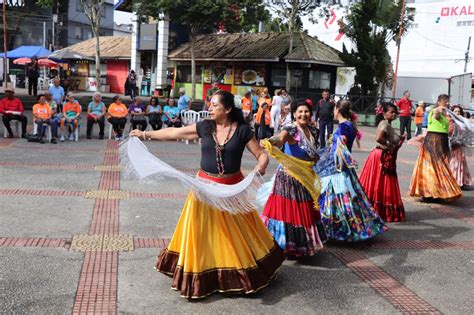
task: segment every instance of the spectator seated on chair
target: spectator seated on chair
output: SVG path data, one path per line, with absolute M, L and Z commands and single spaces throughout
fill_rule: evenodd
M 40 143 L 44 143 L 44 139 L 43 141 L 45 131 L 44 124 L 50 125 L 52 134 L 51 143 L 56 143 L 57 131 L 57 126 L 58 128 L 57 122 L 53 117 L 52 111 L 50 106 L 46 100 L 45 95 L 38 95 L 38 103 L 34 105 L 32 110 L 33 120 L 37 127 L 37 134 L 40 139 Z
M 130 120 L 132 127 L 133 131 L 134 130 L 138 128 L 138 125 L 141 131 L 145 131 L 147 127 L 146 113 L 146 109 L 144 105 L 140 96 L 136 96 L 128 108 L 131 117 Z
M 108 111 L 108 120 L 110 124 L 112 124 L 115 135 L 115 140 L 120 141 L 124 139 L 123 133 L 127 120 L 128 110 L 126 105 L 122 103 L 120 96 L 116 95 L 113 99 L 113 103 L 109 106 Z
M 60 141 L 63 142 L 64 140 L 64 128 L 66 124 L 69 129 L 69 140 L 72 141 L 74 140 L 74 134 L 79 125 L 80 116 L 82 109 L 79 103 L 75 99 L 73 95 L 69 93 L 67 96 L 67 102 L 63 104 L 63 116 L 61 119 L 61 136 Z
M 5 91 L 6 97 L 0 100 L 0 112 L 3 116 L 2 120 L 3 120 L 4 125 L 8 132 L 8 137 L 13 138 L 14 136 L 10 124 L 12 120 L 20 121 L 22 125 L 22 137 L 25 138 L 27 137 L 26 129 L 27 125 L 27 118 L 24 114 L 23 116 L 24 108 L 23 104 L 20 99 L 14 96 L 14 90 L 10 88 L 6 88 Z
M 94 123 L 95 124 L 96 122 L 99 126 L 99 139 L 103 139 L 104 137 L 105 122 L 106 106 L 102 101 L 102 97 L 99 92 L 95 92 L 93 96 L 93 100 L 89 103 L 88 107 L 87 124 L 87 131 L 86 133 L 87 139 L 91 139 L 91 135 Z
M 180 112 L 178 108 L 177 108 L 175 104 L 175 100 L 173 98 L 169 98 L 166 106 L 164 107 L 163 112 L 163 122 L 169 127 L 181 127 L 182 125 L 180 118 Z
M 147 107 L 146 112 L 147 117 L 148 115 L 148 121 L 151 126 L 153 130 L 157 130 L 161 129 L 163 124 L 162 120 L 162 116 L 163 112 L 162 108 L 157 97 L 151 97 L 150 99 L 150 103 Z
M 60 110 L 59 109 L 57 102 L 56 103 L 52 96 L 49 92 L 47 92 L 44 94 L 46 103 L 48 104 L 51 109 L 52 113 L 52 119 L 56 120 L 56 124 L 59 125 L 60 118 L 62 117 L 62 114 Z

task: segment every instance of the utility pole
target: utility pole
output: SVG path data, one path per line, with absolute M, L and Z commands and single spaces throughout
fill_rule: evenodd
M 6 0 L 3 0 L 3 25 L 4 45 L 4 54 L 3 59 L 4 85 L 5 89 L 7 86 L 7 82 L 8 76 L 7 69 L 8 65 L 7 60 L 7 28 L 6 9 Z
M 467 50 L 465 54 L 465 58 L 464 73 L 468 72 L 467 71 L 467 66 L 469 62 L 470 42 L 471 44 L 471 36 L 469 36 Z
M 398 72 L 399 59 L 400 53 L 401 42 L 401 38 L 403 34 L 403 21 L 405 13 L 405 0 L 402 0 L 402 5 L 400 17 L 400 26 L 398 38 L 397 52 L 395 68 L 393 79 L 392 97 L 395 98 Z
M 47 22 L 43 21 L 43 47 L 47 48 L 46 45 L 46 23 Z

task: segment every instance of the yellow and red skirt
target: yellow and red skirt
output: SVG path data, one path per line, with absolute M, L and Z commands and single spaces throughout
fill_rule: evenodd
M 419 197 L 441 199 L 449 201 L 458 198 L 462 196 L 462 192 L 451 171 L 449 165 L 449 146 L 448 135 L 444 133 L 428 132 L 425 137 L 424 142 L 420 150 L 418 159 L 413 172 L 409 190 L 409 195 Z
M 278 270 L 285 259 L 284 253 L 275 242 L 256 211 L 240 214 L 232 214 L 212 207 L 200 201 L 190 192 L 185 203 L 183 210 L 170 243 L 159 255 L 156 265 L 157 270 L 173 278 L 172 288 L 181 292 L 181 296 L 192 299 L 205 297 L 215 292 L 252 293 L 267 286 Z M 223 177 L 199 171 L 198 176 L 202 178 L 223 184 L 234 184 L 239 182 L 244 178 L 240 172 L 232 175 Z

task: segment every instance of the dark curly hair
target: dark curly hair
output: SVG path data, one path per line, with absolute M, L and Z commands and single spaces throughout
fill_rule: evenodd
M 461 115 L 462 116 L 464 117 L 464 112 L 463 108 L 459 105 L 455 105 L 451 107 L 451 111 L 454 111 L 456 108 L 460 109 Z
M 293 121 L 295 119 L 294 115 L 299 107 L 303 106 L 307 107 L 310 112 L 312 112 L 312 108 L 310 104 L 308 103 L 306 99 L 298 99 L 294 101 L 293 101 L 291 105 L 291 116 Z

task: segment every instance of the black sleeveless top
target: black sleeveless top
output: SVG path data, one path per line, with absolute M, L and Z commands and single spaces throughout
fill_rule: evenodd
M 249 126 L 245 124 L 237 125 L 237 128 L 231 137 L 229 141 L 225 144 L 223 154 L 223 159 L 225 174 L 232 174 L 240 171 L 243 152 L 245 149 L 246 145 L 254 135 Z M 218 174 L 216 157 L 215 142 L 212 135 L 213 126 L 214 122 L 210 120 L 204 120 L 196 123 L 196 129 L 199 136 L 202 140 L 201 149 L 201 159 L 200 166 L 202 170 L 209 173 Z

